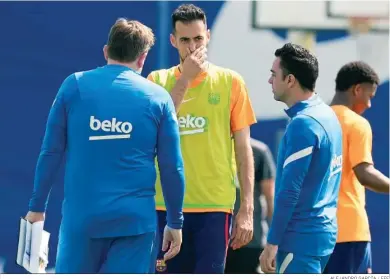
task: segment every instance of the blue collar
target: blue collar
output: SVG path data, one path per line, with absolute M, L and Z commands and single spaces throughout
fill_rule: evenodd
M 313 96 L 308 99 L 297 103 L 291 107 L 287 109 L 285 109 L 285 113 L 291 118 L 292 118 L 298 114 L 301 111 L 309 107 L 322 103 L 322 101 L 320 97 L 315 93 Z
M 131 71 L 139 75 L 140 74 L 131 68 L 123 65 L 115 64 L 106 64 L 104 67 L 106 68 L 117 69 L 121 71 Z

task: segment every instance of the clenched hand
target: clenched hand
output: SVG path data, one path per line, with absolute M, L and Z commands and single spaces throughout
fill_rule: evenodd
M 232 238 L 231 248 L 232 246 L 233 250 L 240 248 L 245 245 L 249 243 L 252 239 L 253 235 L 253 211 L 244 210 L 240 209 L 236 215 L 233 230 L 231 240 Z

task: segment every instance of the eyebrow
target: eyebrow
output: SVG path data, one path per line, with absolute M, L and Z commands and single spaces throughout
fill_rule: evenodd
M 197 35 L 199 36 L 195 36 L 194 39 L 199 38 L 203 38 L 203 36 L 201 35 Z M 180 37 L 181 40 L 185 39 L 185 40 L 190 38 L 188 37 Z
M 271 69 L 271 71 L 270 69 L 271 73 L 275 73 L 275 71 Z

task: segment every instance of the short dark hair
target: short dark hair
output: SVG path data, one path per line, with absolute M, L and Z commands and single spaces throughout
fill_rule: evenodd
M 120 62 L 127 62 L 127 63 L 135 61 L 142 53 L 149 51 L 155 42 L 155 38 L 153 33 L 151 29 L 138 21 L 134 20 L 128 20 L 124 18 L 119 18 L 111 28 L 110 31 L 107 44 L 108 48 L 107 52 L 109 58 Z
M 306 49 L 301 46 L 290 43 L 286 43 L 283 47 L 276 50 L 274 55 L 280 59 L 280 66 L 282 69 L 285 78 L 289 74 L 293 74 L 298 81 L 301 87 L 305 90 L 314 91 L 317 78 L 319 73 L 318 62 L 317 58 Z
M 192 4 L 183 4 L 176 8 L 175 10 L 172 14 L 171 18 L 172 20 L 172 26 L 173 32 L 175 31 L 176 23 L 177 22 L 179 21 L 185 23 L 189 23 L 193 21 L 200 20 L 201 20 L 206 24 L 207 19 L 205 13 L 201 8 L 196 6 Z
M 380 81 L 378 76 L 374 69 L 366 63 L 361 61 L 353 61 L 342 66 L 338 73 L 336 77 L 336 90 L 341 92 L 347 90 L 354 85 L 365 83 L 373 84 L 378 85 Z

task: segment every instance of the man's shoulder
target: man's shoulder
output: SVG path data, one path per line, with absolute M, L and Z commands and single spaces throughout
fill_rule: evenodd
M 332 106 L 332 108 L 336 114 L 339 121 L 343 129 L 347 129 L 349 131 L 344 131 L 346 132 L 363 131 L 361 130 L 369 131 L 371 130 L 371 126 L 368 120 L 362 116 L 356 113 L 350 109 L 345 107 L 337 106 Z
M 155 70 L 149 73 L 148 77 L 152 77 L 155 81 L 156 78 L 162 79 L 160 78 L 166 77 L 170 75 L 174 75 L 175 72 L 178 67 L 177 65 L 169 68 L 166 68 Z
M 368 120 L 362 116 L 361 115 L 357 115 L 354 120 L 349 126 L 348 128 L 349 128 L 350 133 L 356 133 L 360 135 L 366 134 L 371 134 L 372 132 L 371 126 Z
M 310 106 L 298 113 L 294 120 L 298 123 L 303 125 L 307 125 L 311 127 L 323 127 L 325 130 L 328 127 L 334 127 L 333 123 L 337 123 L 337 126 L 339 126 L 338 116 L 334 110 L 327 104 L 323 102 L 321 102 L 313 106 Z
M 348 116 L 351 122 L 351 125 L 354 126 L 366 126 L 364 127 L 370 126 L 370 124 L 368 120 L 362 116 L 352 111 L 351 112 Z
M 242 83 L 245 83 L 243 78 L 241 74 L 240 74 L 236 71 L 229 68 L 219 66 L 210 63 L 210 73 L 217 76 L 221 77 L 225 77 L 227 76 L 238 81 Z
M 285 136 L 291 141 L 296 142 L 304 139 L 312 141 L 317 141 L 321 139 L 326 136 L 326 132 L 322 124 L 314 117 L 310 115 L 306 114 L 299 114 L 293 118 L 288 125 L 286 131 Z
M 312 126 L 318 126 L 319 124 L 315 117 L 309 113 L 300 113 L 293 117 L 288 125 L 288 127 L 290 130 L 295 129 L 310 130 L 314 127 Z
M 94 74 L 97 73 L 101 72 L 104 68 L 105 67 L 96 67 L 96 68 L 85 70 L 75 72 L 72 74 L 75 78 L 77 80 L 85 76 L 89 76 Z
M 169 92 L 163 87 L 157 83 L 154 82 L 148 79 L 142 77 L 142 81 L 139 81 L 143 84 L 141 85 L 143 90 L 149 94 L 147 95 L 153 96 L 153 99 L 158 102 L 165 102 L 171 98 Z

